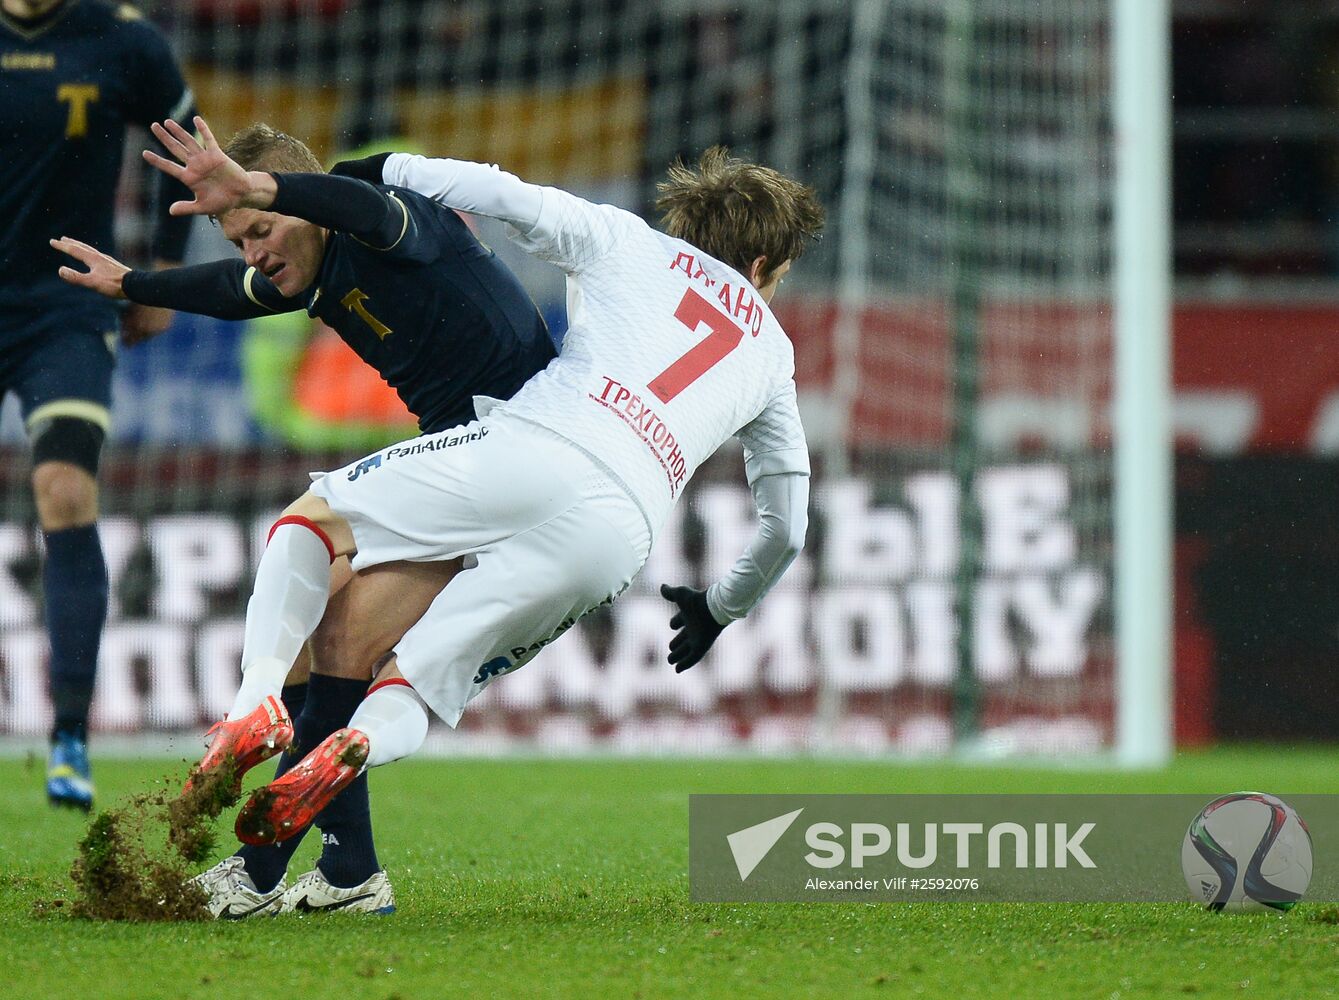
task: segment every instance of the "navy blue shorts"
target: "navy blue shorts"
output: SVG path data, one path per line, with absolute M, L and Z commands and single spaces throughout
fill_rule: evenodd
M 0 340 L 0 391 L 16 393 L 20 401 L 26 428 L 37 422 L 62 416 L 86 419 L 100 426 L 105 434 L 110 428 L 111 387 L 115 358 L 116 330 L 97 330 L 98 321 L 89 315 L 50 313 L 35 328 L 28 327 L 22 340 Z

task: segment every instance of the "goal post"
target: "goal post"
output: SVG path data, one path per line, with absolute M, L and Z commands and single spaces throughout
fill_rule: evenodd
M 1165 764 L 1172 752 L 1172 468 L 1170 337 L 1170 13 L 1167 0 L 1114 0 L 1112 48 L 1115 168 L 1113 309 L 1116 367 L 1114 431 L 1116 454 L 1116 617 L 1118 668 L 1116 753 L 1120 763 L 1133 768 Z

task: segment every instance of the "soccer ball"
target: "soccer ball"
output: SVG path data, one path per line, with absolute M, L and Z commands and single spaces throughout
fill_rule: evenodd
M 1258 792 L 1239 792 L 1215 798 L 1195 817 L 1184 838 L 1182 849 L 1182 870 L 1192 897 L 1212 911 L 1230 910 L 1291 909 L 1305 892 L 1312 874 L 1312 842 L 1306 824 L 1292 808 L 1275 796 Z

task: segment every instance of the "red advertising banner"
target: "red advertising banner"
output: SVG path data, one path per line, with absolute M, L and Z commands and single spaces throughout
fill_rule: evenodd
M 1339 305 L 1182 302 L 1175 308 L 1173 337 L 1174 425 L 1179 447 L 1217 456 L 1254 451 L 1294 451 L 1339 456 Z M 994 442 L 1005 447 L 1034 439 L 1071 442 L 1079 424 L 1085 443 L 1101 445 L 1109 435 L 1110 370 L 1109 313 L 1105 307 L 1050 306 L 1036 303 L 994 303 L 983 307 L 979 320 L 982 396 L 978 411 Z M 941 305 L 918 300 L 868 305 L 859 315 L 858 388 L 852 423 L 857 444 L 942 449 L 949 441 L 951 348 L 948 318 Z M 778 314 L 796 344 L 797 378 L 802 390 L 825 393 L 833 383 L 838 306 L 833 300 L 794 298 L 778 301 Z M 1027 330 L 1026 345 L 1019 344 L 1019 330 Z

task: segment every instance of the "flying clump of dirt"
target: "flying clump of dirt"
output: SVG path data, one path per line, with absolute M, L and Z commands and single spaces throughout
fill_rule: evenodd
M 253 791 L 239 818 L 238 832 L 248 844 L 270 844 L 276 841 L 278 832 L 269 818 L 270 811 L 275 798 L 275 792 L 266 786 Z
M 79 853 L 69 873 L 75 887 L 75 898 L 71 911 L 74 916 L 92 919 L 141 922 L 208 919 L 203 890 L 189 882 L 190 874 L 183 859 L 174 851 L 151 850 L 147 814 L 166 806 L 161 794 L 136 795 L 122 805 L 102 812 L 95 817 L 78 847 Z
M 234 763 L 230 761 L 201 778 L 193 768 L 185 792 L 177 796 L 166 790 L 139 794 L 95 816 L 80 844 L 70 872 L 76 894 L 69 913 L 87 919 L 139 922 L 209 920 L 204 891 L 190 882 L 190 866 L 207 858 L 215 843 L 213 820 L 241 796 Z
M 197 863 L 206 859 L 215 846 L 215 834 L 213 822 L 223 810 L 235 804 L 240 797 L 241 784 L 233 758 L 226 758 L 221 764 L 202 777 L 197 765 L 192 767 L 185 790 L 181 795 L 167 803 L 168 841 L 187 862 Z

